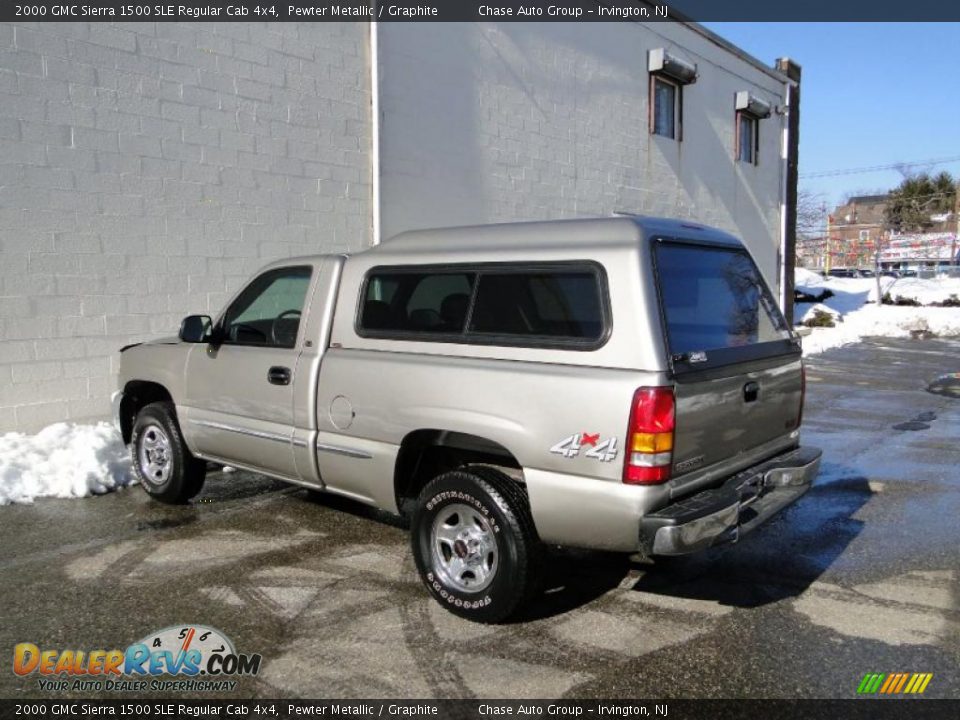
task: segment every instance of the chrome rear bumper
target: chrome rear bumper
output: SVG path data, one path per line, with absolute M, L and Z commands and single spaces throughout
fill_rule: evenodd
M 822 453 L 820 449 L 807 447 L 793 450 L 745 470 L 729 478 L 721 487 L 701 492 L 671 504 L 665 508 L 642 519 L 640 530 L 641 547 L 650 555 L 679 555 L 691 553 L 716 545 L 737 541 L 740 536 L 752 530 L 795 501 L 808 490 L 818 472 Z

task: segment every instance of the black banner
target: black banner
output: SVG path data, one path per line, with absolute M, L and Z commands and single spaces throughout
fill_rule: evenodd
M 143 0 L 82 0 L 78 2 L 46 0 L 0 0 L 0 21 L 261 21 L 276 22 L 299 21 L 322 22 L 364 21 L 392 22 L 431 21 L 561 22 L 632 21 L 652 22 L 676 20 L 714 21 L 960 21 L 960 3 L 931 0 L 900 2 L 893 0 L 809 0 L 799 3 L 771 2 L 767 0 L 671 0 L 664 2 L 636 0 L 507 0 L 484 2 L 477 0 L 425 0 L 421 2 L 406 0 L 281 0 L 194 0 L 169 3 Z
M 674 720 L 709 718 L 713 720 L 755 719 L 774 720 L 885 720 L 909 716 L 913 720 L 952 720 L 960 715 L 960 700 L 889 699 L 829 700 L 526 700 L 258 700 L 164 701 L 127 699 L 111 701 L 67 699 L 49 700 L 0 700 L 0 720 L 19 718 L 30 720 L 58 718 L 123 717 L 134 719 L 231 718 L 382 718 L 480 720 L 495 718 L 543 718 L 561 720 L 577 718 L 667 718 Z

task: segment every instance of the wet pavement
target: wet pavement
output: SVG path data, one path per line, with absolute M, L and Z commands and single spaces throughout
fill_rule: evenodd
M 0 650 L 9 653 L 18 642 L 33 642 L 45 648 L 122 649 L 154 630 L 194 622 L 221 629 L 241 652 L 263 654 L 262 671 L 230 693 L 192 694 L 196 697 L 448 697 L 541 698 L 574 697 L 853 697 L 865 672 L 933 672 L 924 697 L 960 697 L 960 400 L 953 394 L 926 391 L 937 378 L 960 370 L 960 341 L 878 339 L 817 355 L 809 361 L 804 441 L 825 449 L 822 475 L 802 501 L 737 544 L 697 556 L 642 564 L 617 555 L 582 552 L 557 553 L 550 559 L 548 591 L 523 621 L 494 627 L 471 624 L 444 612 L 419 586 L 402 525 L 362 506 L 242 473 L 211 473 L 203 494 L 189 507 L 168 507 L 149 500 L 137 487 L 89 500 L 41 500 L 33 506 L 0 507 Z M 7 667 L 0 672 L 0 697 L 125 697 L 116 693 L 41 691 L 35 675 L 18 679 Z

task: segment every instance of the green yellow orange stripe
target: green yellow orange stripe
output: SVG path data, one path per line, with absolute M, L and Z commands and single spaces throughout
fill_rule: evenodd
M 922 694 L 932 679 L 933 673 L 921 673 L 898 672 L 889 674 L 881 673 L 868 673 L 864 674 L 857 688 L 857 694 Z
M 866 692 L 870 694 L 876 693 L 879 689 L 881 684 L 886 676 L 885 674 L 874 674 L 872 677 L 872 681 L 869 686 Z
M 902 689 L 905 684 L 911 676 L 909 673 L 903 673 L 902 676 L 897 684 L 895 689 L 890 692 L 896 693 L 900 693 Z

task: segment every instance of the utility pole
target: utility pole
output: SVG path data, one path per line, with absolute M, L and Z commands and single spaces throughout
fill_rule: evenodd
M 783 310 L 787 318 L 793 318 L 797 235 L 798 169 L 799 149 L 801 66 L 787 57 L 776 59 L 776 69 L 785 75 L 789 81 L 787 87 L 786 147 L 784 147 L 786 164 L 783 250 L 781 259 Z
M 960 181 L 958 181 L 955 187 L 955 197 L 954 218 L 956 222 L 956 226 L 951 247 L 951 251 L 950 264 L 954 266 L 958 265 L 957 250 L 958 239 L 960 239 Z

